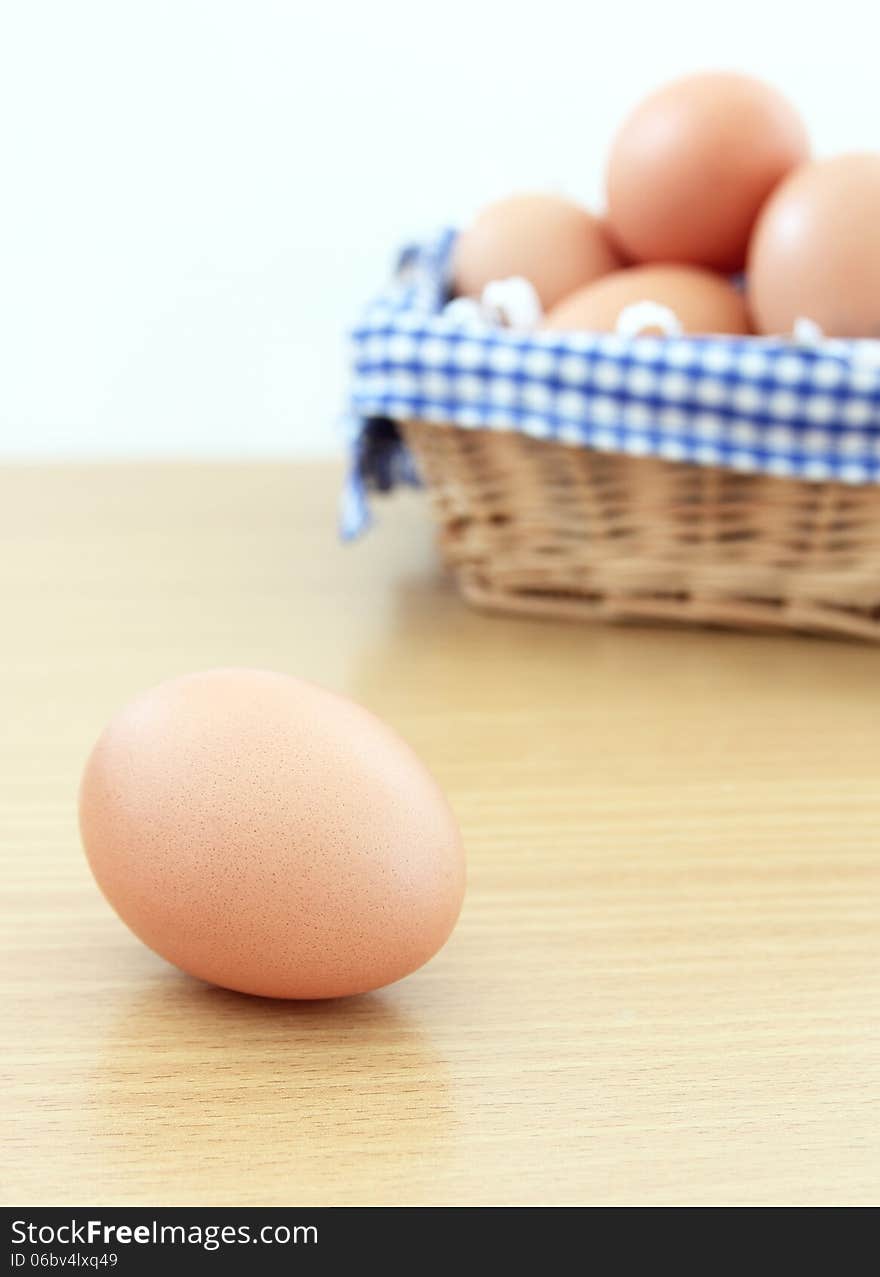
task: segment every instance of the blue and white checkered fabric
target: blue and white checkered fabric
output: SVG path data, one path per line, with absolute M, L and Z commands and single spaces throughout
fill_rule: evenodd
M 827 340 L 808 345 L 772 338 L 626 338 L 611 334 L 519 333 L 442 313 L 448 297 L 449 257 L 455 234 L 447 230 L 430 242 L 404 250 L 392 285 L 367 307 L 353 332 L 353 374 L 347 424 L 352 465 L 340 512 L 343 537 L 354 537 L 370 524 L 366 492 L 418 481 L 394 423 L 410 419 L 522 433 L 571 445 L 817 481 L 880 483 L 880 363 L 875 342 Z

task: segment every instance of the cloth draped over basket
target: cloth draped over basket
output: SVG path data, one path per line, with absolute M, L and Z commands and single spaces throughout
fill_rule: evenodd
M 350 539 L 369 525 L 368 494 L 422 479 L 430 497 L 441 554 L 466 599 L 482 608 L 576 619 L 665 622 L 880 637 L 880 342 L 825 340 L 805 323 L 795 339 L 601 335 L 515 330 L 487 322 L 480 307 L 447 307 L 453 232 L 405 251 L 390 287 L 367 307 L 353 333 L 352 383 L 348 419 L 351 465 L 341 509 L 342 534 Z
M 368 494 L 419 481 L 399 426 L 404 422 L 436 423 L 461 429 L 509 432 L 583 449 L 818 482 L 833 480 L 854 486 L 880 483 L 880 361 L 877 342 L 826 340 L 804 345 L 776 338 L 690 337 L 663 338 L 510 331 L 443 313 L 449 294 L 449 263 L 456 232 L 446 229 L 428 241 L 405 248 L 388 287 L 366 306 L 352 332 L 351 386 L 345 424 L 351 466 L 341 502 L 341 533 L 349 540 L 370 526 Z

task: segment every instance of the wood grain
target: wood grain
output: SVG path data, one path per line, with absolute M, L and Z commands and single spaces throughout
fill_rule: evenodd
M 880 791 L 880 651 L 848 642 L 585 626 L 484 616 L 465 607 L 438 574 L 419 497 L 381 506 L 377 531 L 356 547 L 338 547 L 334 533 L 335 467 L 274 465 L 10 468 L 0 473 L 2 935 L 3 1200 L 10 1204 L 625 1203 L 876 1203 L 880 1194 Z M 170 968 L 132 939 L 96 891 L 78 846 L 74 802 L 82 761 L 106 717 L 135 691 L 180 671 L 234 662 L 300 673 L 368 703 L 412 741 L 446 788 L 462 823 L 470 862 L 469 896 L 449 946 L 423 971 L 382 993 L 333 1004 L 298 1005 L 257 1001 L 200 985 Z

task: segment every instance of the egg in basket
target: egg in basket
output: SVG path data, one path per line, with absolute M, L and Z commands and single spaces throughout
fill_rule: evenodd
M 613 620 L 658 620 L 880 636 L 880 154 L 810 159 L 807 133 L 795 111 L 775 90 L 742 75 L 689 76 L 649 97 L 624 124 L 613 144 L 607 171 L 607 212 L 601 218 L 557 195 L 523 195 L 492 204 L 460 235 L 449 230 L 404 252 L 389 288 L 365 308 L 354 332 L 349 426 L 352 465 L 342 504 L 342 533 L 356 536 L 369 522 L 368 494 L 419 478 L 431 493 L 443 557 L 471 602 L 503 610 Z

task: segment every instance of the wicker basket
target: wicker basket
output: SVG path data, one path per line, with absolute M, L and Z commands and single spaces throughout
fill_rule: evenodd
M 438 521 L 441 552 L 466 598 L 481 607 L 540 615 L 620 621 L 656 621 L 835 634 L 880 639 L 880 486 L 804 481 L 593 450 L 535 439 L 519 434 L 410 422 L 402 430 L 429 490 Z

